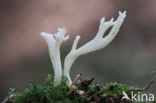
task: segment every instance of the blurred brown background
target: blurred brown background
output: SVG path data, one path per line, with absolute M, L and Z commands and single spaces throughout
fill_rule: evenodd
M 8 88 L 15 88 L 19 91 L 25 88 L 27 83 L 30 81 L 35 81 L 39 82 L 43 80 L 48 73 L 53 73 L 47 47 L 44 40 L 39 34 L 39 33 L 43 31 L 53 33 L 57 31 L 57 27 L 66 27 L 71 39 L 62 46 L 62 60 L 70 49 L 74 35 L 81 35 L 80 43 L 79 46 L 80 46 L 94 37 L 98 29 L 99 23 L 100 18 L 104 16 L 108 19 L 112 17 L 117 18 L 119 9 L 122 11 L 127 10 L 127 17 L 118 34 L 114 41 L 110 45 L 103 49 L 99 51 L 82 56 L 75 63 L 72 68 L 72 77 L 78 73 L 82 73 L 84 78 L 91 77 L 96 77 L 96 82 L 103 83 L 113 81 L 119 81 L 126 84 L 134 86 L 141 87 L 145 86 L 148 81 L 151 77 L 152 71 L 156 70 L 156 24 L 156 0 L 0 0 L 0 100 L 7 95 Z M 153 94 L 156 89 L 154 84 L 150 90 Z

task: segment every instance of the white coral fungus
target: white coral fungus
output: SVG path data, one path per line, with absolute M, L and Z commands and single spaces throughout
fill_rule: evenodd
M 123 13 L 119 11 L 119 15 L 116 21 L 115 19 L 115 22 L 113 18 L 106 22 L 104 17 L 101 19 L 99 29 L 95 37 L 87 43 L 85 44 L 81 47 L 77 48 L 78 42 L 80 38 L 80 36 L 76 36 L 76 37 L 73 44 L 71 51 L 67 55 L 64 62 L 64 69 L 62 69 L 60 57 L 60 47 L 63 41 L 66 41 L 69 37 L 70 36 L 65 36 L 66 32 L 65 28 L 59 28 L 57 33 L 55 34 L 51 34 L 43 32 L 42 31 L 41 36 L 43 36 L 48 46 L 51 60 L 53 65 L 54 71 L 54 81 L 57 85 L 59 83 L 62 75 L 66 76 L 68 80 L 68 85 L 70 86 L 72 83 L 72 81 L 70 77 L 70 70 L 72 65 L 77 58 L 82 55 L 88 53 L 104 48 L 106 46 L 112 41 L 119 31 L 119 29 L 123 22 L 125 17 L 126 17 L 126 11 L 123 12 Z M 110 28 L 111 27 L 112 27 L 108 35 L 104 37 L 103 37 L 105 32 Z

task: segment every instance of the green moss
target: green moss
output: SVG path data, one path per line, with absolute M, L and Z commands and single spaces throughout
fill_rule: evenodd
M 50 75 L 48 75 L 46 79 L 45 79 L 43 84 L 34 83 L 34 82 L 29 83 L 29 89 L 27 89 L 21 93 L 15 92 L 17 91 L 12 91 L 12 93 L 16 94 L 16 97 L 15 97 L 10 100 L 11 102 L 20 103 L 33 103 L 31 102 L 36 103 L 50 103 L 54 102 L 53 103 L 60 100 L 65 98 L 65 95 L 67 91 L 68 93 L 68 88 L 66 84 L 64 83 L 66 83 L 66 79 L 63 77 L 61 82 L 60 85 L 53 85 L 55 84 L 51 81 L 53 81 L 53 77 Z M 9 91 L 9 94 L 11 94 L 11 91 Z M 12 88 L 11 90 L 13 90 Z
M 37 83 L 33 82 L 29 83 L 29 88 L 20 93 L 16 92 L 16 90 L 11 88 L 9 91 L 9 95 L 16 94 L 16 96 L 12 98 L 10 98 L 8 103 L 92 103 L 90 102 L 97 103 L 111 103 L 110 101 L 111 100 L 115 101 L 113 102 L 112 103 L 121 103 L 121 99 L 123 95 L 123 91 L 127 93 L 129 96 L 131 91 L 136 91 L 141 90 L 143 89 L 130 87 L 127 85 L 115 82 L 112 82 L 104 84 L 104 86 L 96 85 L 98 84 L 93 84 L 91 80 L 91 83 L 90 80 L 85 80 L 80 82 L 75 85 L 78 88 L 74 90 L 71 90 L 66 84 L 67 80 L 66 77 L 62 77 L 62 80 L 60 84 L 59 85 L 55 85 L 53 82 L 53 77 L 52 75 L 48 75 L 46 79 L 44 80 L 42 84 Z M 82 95 L 77 92 L 80 91 L 80 90 L 84 92 L 84 94 Z M 132 102 L 135 103 L 147 103 L 145 102 Z M 93 102 L 95 101 L 100 101 L 98 102 Z M 127 103 L 129 102 L 125 102 L 123 103 Z

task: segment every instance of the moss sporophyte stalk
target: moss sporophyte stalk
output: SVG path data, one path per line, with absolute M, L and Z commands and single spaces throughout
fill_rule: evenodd
M 123 12 L 119 12 L 119 16 L 115 21 L 113 18 L 106 22 L 104 16 L 100 21 L 99 29 L 95 37 L 91 40 L 82 46 L 78 48 L 77 46 L 80 39 L 80 36 L 76 36 L 71 49 L 70 51 L 65 58 L 63 68 L 62 66 L 60 54 L 60 50 L 61 44 L 65 41 L 69 39 L 69 35 L 66 35 L 66 31 L 67 32 L 65 28 L 58 28 L 58 32 L 53 34 L 42 32 L 41 35 L 45 40 L 48 46 L 51 61 L 53 66 L 54 72 L 54 76 L 50 75 L 48 75 L 46 79 L 41 84 L 33 82 L 29 83 L 29 88 L 25 89 L 23 92 L 19 93 L 14 89 L 10 89 L 8 93 L 9 93 L 9 96 L 1 103 L 156 103 L 154 100 L 155 98 L 150 95 L 152 94 L 147 94 L 147 98 L 144 92 L 154 83 L 156 79 L 155 76 L 152 78 L 148 85 L 144 88 L 138 88 L 130 87 L 127 85 L 118 82 L 114 82 L 106 83 L 103 85 L 101 85 L 93 83 L 94 79 L 95 78 L 89 78 L 91 79 L 84 80 L 81 78 L 81 74 L 79 74 L 72 80 L 70 76 L 70 70 L 72 66 L 72 65 L 79 56 L 95 51 L 99 50 L 107 46 L 115 37 L 119 31 L 120 28 L 126 16 L 126 11 Z M 110 28 L 111 28 L 110 33 L 109 31 L 108 35 L 104 36 L 105 32 Z M 144 96 L 143 98 L 141 97 Z

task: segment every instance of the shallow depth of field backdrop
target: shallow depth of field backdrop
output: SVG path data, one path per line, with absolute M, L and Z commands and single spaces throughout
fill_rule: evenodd
M 43 38 L 38 34 L 43 31 L 53 33 L 57 31 L 57 27 L 66 27 L 68 31 L 67 34 L 69 34 L 71 39 L 66 42 L 62 46 L 62 60 L 71 47 L 72 41 L 75 35 L 80 35 L 81 37 L 79 47 L 94 37 L 98 29 L 99 21 L 101 17 L 105 16 L 107 20 L 112 17 L 116 18 L 119 10 L 124 11 L 122 10 L 127 10 L 127 16 L 116 38 L 105 48 L 99 51 L 82 56 L 76 61 L 72 68 L 72 78 L 78 73 L 82 73 L 84 78 L 91 77 L 95 77 L 96 81 L 101 84 L 106 82 L 117 81 L 130 85 L 142 87 L 146 85 L 151 76 L 152 71 L 156 70 L 156 4 L 156 0 L 0 0 L 0 101 L 7 94 L 8 88 L 15 88 L 20 91 L 25 88 L 27 83 L 30 81 L 35 81 L 39 82 L 49 73 L 53 73 L 47 46 Z M 154 92 L 155 84 L 150 90 L 153 94 Z

